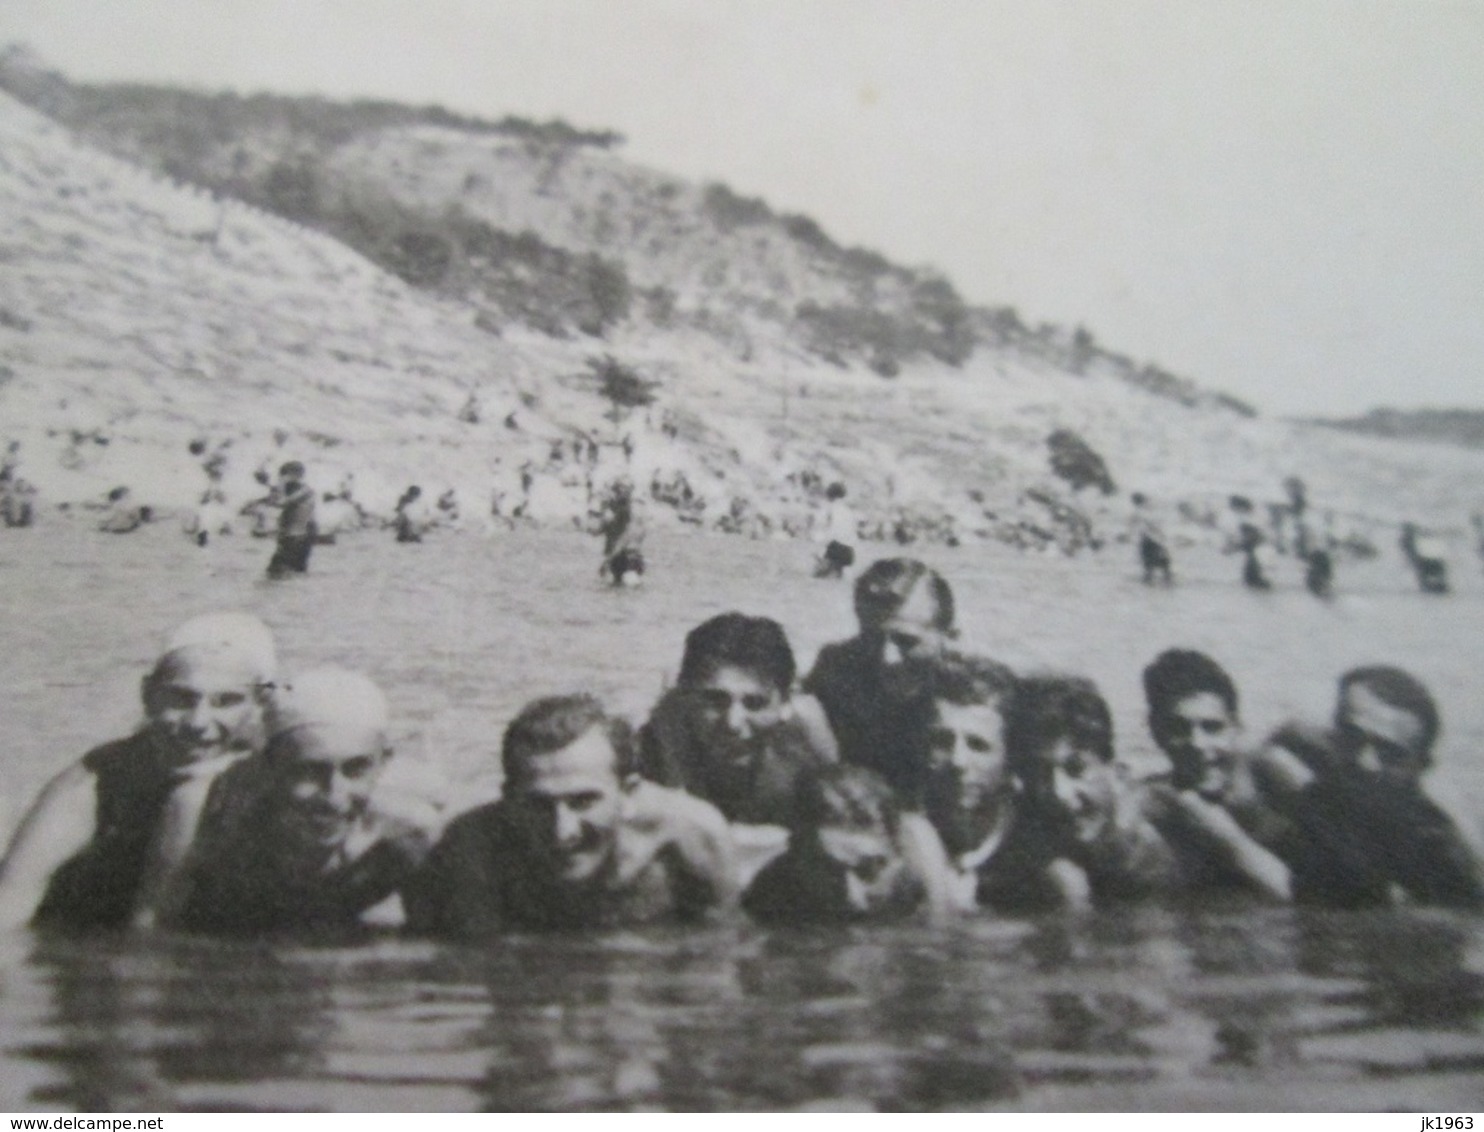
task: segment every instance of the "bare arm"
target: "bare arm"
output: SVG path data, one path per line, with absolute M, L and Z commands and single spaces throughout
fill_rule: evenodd
M 838 744 L 823 707 L 815 697 L 806 693 L 797 693 L 790 699 L 795 718 L 800 725 L 812 748 L 820 755 L 832 762 L 839 761 Z
M 900 826 L 900 839 L 905 860 L 923 883 L 926 893 L 926 905 L 929 918 L 934 923 L 942 922 L 957 912 L 970 910 L 956 901 L 952 880 L 952 866 L 939 836 L 928 820 L 919 814 L 910 813 L 902 815 Z
M 1277 856 L 1254 840 L 1227 810 L 1188 791 L 1181 791 L 1174 797 L 1171 809 L 1172 816 L 1186 834 L 1198 838 L 1237 870 L 1262 894 L 1272 900 L 1287 901 L 1292 897 L 1289 869 Z
M 89 844 L 96 828 L 96 777 L 79 762 L 49 781 L 20 823 L 0 864 L 0 930 L 12 930 L 26 925 L 35 914 L 55 870 Z

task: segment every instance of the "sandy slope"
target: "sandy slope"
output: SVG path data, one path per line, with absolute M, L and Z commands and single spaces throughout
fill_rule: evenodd
M 353 470 L 362 498 L 384 510 L 406 482 L 459 489 L 469 508 L 484 514 L 492 495 L 521 498 L 520 468 L 534 473 L 528 515 L 565 524 L 586 507 L 588 469 L 548 460 L 552 440 L 584 431 L 605 443 L 596 479 L 627 473 L 642 483 L 683 473 L 706 504 L 708 526 L 739 496 L 773 517 L 806 523 L 819 502 L 786 480 L 805 468 L 847 482 L 860 514 L 950 515 L 961 534 L 1000 533 L 1015 520 L 1055 527 L 1040 498 L 1070 502 L 1109 532 L 1123 527 L 1125 499 L 1076 498 L 1049 474 L 1045 438 L 1054 427 L 1074 427 L 1103 455 L 1122 489 L 1150 492 L 1171 514 L 1176 498 L 1218 508 L 1231 491 L 1276 499 L 1283 476 L 1303 475 L 1315 504 L 1388 540 L 1383 524 L 1407 515 L 1461 529 L 1468 511 L 1484 504 L 1484 454 L 1360 438 L 1212 409 L 1191 409 L 1134 388 L 1110 371 L 1075 376 L 1022 353 L 980 347 L 962 369 L 920 361 L 892 379 L 819 361 L 759 311 L 797 295 L 844 295 L 845 281 L 767 230 L 698 224 L 700 190 L 627 165 L 610 153 L 575 151 L 533 180 L 542 163 L 518 143 L 430 130 L 389 131 L 335 156 L 348 177 L 380 178 L 425 206 L 455 192 L 489 220 L 582 250 L 630 248 L 646 266 L 635 281 L 726 300 L 737 335 L 634 318 L 599 338 L 554 339 L 513 325 L 492 334 L 474 325 L 473 308 L 416 291 L 324 235 L 162 179 L 76 143 L 59 127 L 7 98 L 0 100 L 0 405 L 4 436 L 22 439 L 23 470 L 51 501 L 89 497 L 121 481 L 157 504 L 187 505 L 203 483 L 184 447 L 191 437 L 234 438 L 232 477 L 245 494 L 252 468 L 291 457 L 308 460 L 323 487 Z M 584 362 L 609 352 L 659 383 L 654 409 L 610 421 Z M 635 217 L 623 201 L 665 187 L 666 209 Z M 478 424 L 457 419 L 471 392 L 480 404 Z M 626 433 L 634 440 L 631 461 L 617 445 Z

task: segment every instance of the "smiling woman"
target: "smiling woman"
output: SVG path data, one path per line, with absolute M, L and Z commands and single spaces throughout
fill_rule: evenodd
M 193 837 L 206 784 L 234 762 L 262 750 L 264 714 L 276 664 L 272 636 L 260 620 L 242 613 L 205 614 L 182 625 L 141 687 L 146 723 L 134 736 L 96 748 L 48 783 L 21 823 L 0 865 L 0 926 L 13 927 L 28 922 L 62 928 L 125 927 L 136 914 L 136 907 L 151 908 L 158 887 L 179 865 Z

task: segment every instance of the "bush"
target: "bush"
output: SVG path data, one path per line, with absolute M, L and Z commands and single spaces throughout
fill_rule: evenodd
M 1111 495 L 1116 491 L 1116 487 L 1103 459 L 1076 433 L 1066 429 L 1059 429 L 1050 434 L 1047 441 L 1050 452 L 1050 461 L 1052 472 L 1065 481 L 1076 491 L 1089 487 L 1096 487 L 1105 495 Z

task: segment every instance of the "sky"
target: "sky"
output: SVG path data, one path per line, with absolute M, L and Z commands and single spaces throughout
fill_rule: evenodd
M 0 43 L 22 42 L 73 79 L 172 82 L 210 89 L 386 97 L 494 117 L 512 114 L 622 132 L 628 159 L 814 216 L 837 241 L 873 248 L 902 263 L 939 267 L 971 302 L 1015 306 L 1025 321 L 1084 325 L 1106 346 L 1247 399 L 1268 413 L 1346 415 L 1377 406 L 1484 406 L 1484 0 L 524 0 L 2 0 Z

